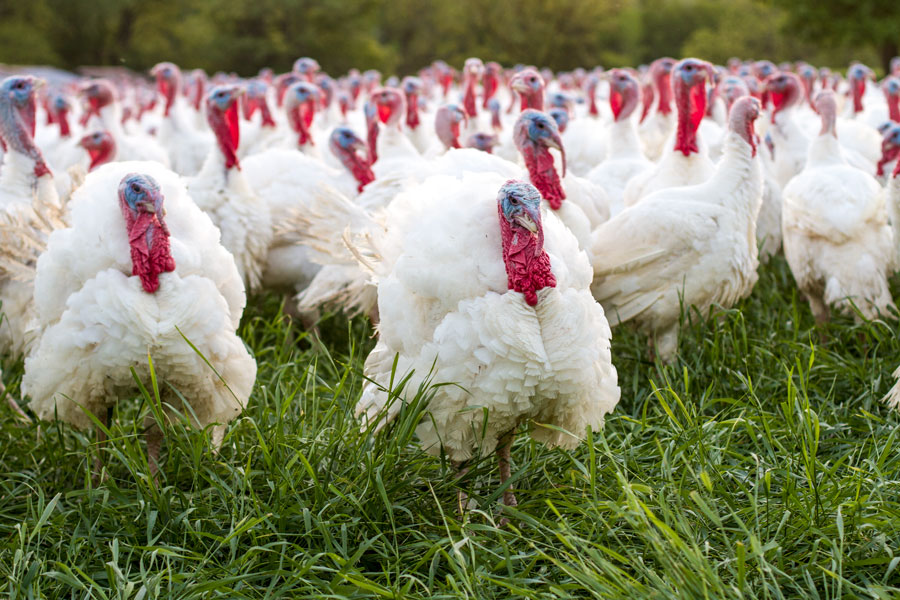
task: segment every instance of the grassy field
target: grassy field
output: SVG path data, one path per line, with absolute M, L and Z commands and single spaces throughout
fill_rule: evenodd
M 818 333 L 782 259 L 761 269 L 760 284 L 741 306 L 683 331 L 678 362 L 668 367 L 647 362 L 646 339 L 624 327 L 614 331 L 613 358 L 618 370 L 623 399 L 605 427 L 574 452 L 548 451 L 521 435 L 512 453 L 519 504 L 508 527 L 499 529 L 498 478 L 492 458 L 478 463 L 462 483 L 478 505 L 461 519 L 455 509 L 457 487 L 450 464 L 423 454 L 411 433 L 417 414 L 412 408 L 383 436 L 360 433 L 352 412 L 362 384 L 361 363 L 372 344 L 365 321 L 332 316 L 322 324 L 323 348 L 281 321 L 274 296 L 246 314 L 241 332 L 260 362 L 257 388 L 246 412 L 231 425 L 220 454 L 211 454 L 206 433 L 170 428 L 163 449 L 161 486 L 151 485 L 138 424 L 151 402 L 121 403 L 104 456 L 111 477 L 97 488 L 89 480 L 96 438 L 61 425 L 16 426 L 5 403 L 0 410 L 0 596 L 7 598 L 261 598 L 266 597 L 365 598 L 897 598 L 900 593 L 900 449 L 897 414 L 879 402 L 900 359 L 897 325 L 837 319 Z M 17 395 L 22 364 L 6 363 L 3 372 L 9 390 Z

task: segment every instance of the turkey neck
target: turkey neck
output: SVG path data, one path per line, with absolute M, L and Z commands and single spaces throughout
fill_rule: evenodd
M 508 289 L 522 293 L 530 306 L 535 306 L 538 302 L 537 292 L 544 288 L 556 286 L 556 279 L 552 272 L 549 256 L 543 248 L 544 236 L 541 223 L 537 221 L 537 231 L 533 233 L 517 224 L 511 224 L 503 215 L 502 208 L 498 207 L 502 244 L 502 253 L 508 280 Z
M 622 119 L 610 124 L 608 131 L 609 146 L 613 151 L 610 158 L 614 160 L 629 158 L 643 158 L 640 142 L 637 132 L 631 119 Z
M 755 223 L 762 192 L 762 174 L 759 161 L 754 158 L 755 148 L 740 134 L 731 129 L 727 135 L 724 143 L 723 154 L 712 177 L 705 184 L 726 201 L 722 204 Z
M 406 122 L 407 126 L 414 130 L 420 125 L 420 119 L 418 111 L 418 94 L 414 92 L 407 94 L 407 109 Z
M 467 116 L 471 118 L 477 117 L 477 108 L 475 87 L 476 83 L 475 77 L 470 75 L 466 75 L 466 86 L 463 103 Z
M 339 159 L 342 164 L 351 174 L 357 182 L 357 191 L 362 192 L 364 187 L 375 179 L 374 174 L 368 161 L 357 152 L 351 149 L 345 149 L 336 144 L 332 144 L 331 149 L 334 155 Z
M 240 169 L 240 163 L 237 155 L 240 131 L 239 127 L 238 104 L 235 102 L 224 111 L 217 107 L 207 106 L 207 120 L 216 138 L 218 148 L 211 149 L 211 154 L 218 154 L 223 158 L 225 170 Z
M 699 152 L 697 137 L 697 131 L 704 115 L 706 102 L 705 86 L 702 82 L 690 87 L 680 81 L 679 76 L 675 88 L 677 115 L 677 125 L 675 150 L 681 152 L 686 156 Z
M 32 98 L 28 105 L 22 110 L 17 110 L 8 99 L 0 103 L 0 134 L 5 142 L 7 153 L 11 154 L 16 153 L 26 160 L 30 166 L 31 173 L 34 179 L 30 184 L 35 185 L 37 179 L 52 175 L 40 151 L 34 142 L 33 136 L 35 125 L 35 104 Z
M 887 94 L 886 102 L 888 107 L 889 115 L 890 120 L 896 122 L 900 122 L 900 96 L 893 94 Z
M 658 98 L 657 109 L 658 112 L 664 115 L 670 114 L 671 110 L 672 97 L 671 74 L 670 72 L 668 73 L 663 73 L 656 78 L 656 90 Z
M 566 196 L 554 164 L 554 159 L 548 149 L 533 142 L 529 141 L 523 144 L 521 150 L 531 182 L 538 190 L 542 196 L 550 205 L 553 210 L 558 210 Z

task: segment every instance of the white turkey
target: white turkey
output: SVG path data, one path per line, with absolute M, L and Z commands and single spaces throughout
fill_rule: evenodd
M 649 105 L 645 105 L 641 118 L 639 131 L 643 144 L 643 148 L 648 159 L 655 161 L 662 155 L 666 143 L 675 127 L 675 116 L 672 111 L 672 87 L 671 78 L 672 70 L 676 63 L 673 58 L 664 57 L 656 60 L 651 64 L 648 75 L 650 85 L 645 90 L 645 97 L 652 102 L 655 96 L 656 106 L 651 110 Z
M 165 148 L 170 158 L 173 170 L 184 176 L 192 176 L 198 172 L 214 144 L 212 137 L 207 130 L 196 129 L 192 108 L 184 100 L 180 93 L 182 79 L 180 69 L 171 62 L 163 62 L 154 66 L 151 72 L 156 78 L 158 91 L 163 98 L 162 107 L 163 112 L 157 136 L 160 142 Z
M 624 208 L 624 190 L 629 180 L 638 174 L 652 168 L 653 164 L 644 156 L 632 117 L 638 104 L 640 93 L 637 80 L 625 69 L 614 69 L 609 72 L 610 84 L 610 103 L 614 120 L 607 130 L 607 146 L 609 150 L 609 158 L 588 172 L 586 179 L 603 187 L 608 197 L 610 214 L 615 215 Z
M 502 486 L 510 476 L 510 450 L 517 428 L 532 420 L 532 437 L 552 447 L 575 448 L 589 428 L 598 429 L 620 399 L 616 371 L 610 356 L 610 330 L 602 309 L 590 295 L 591 266 L 572 235 L 550 211 L 543 212 L 540 194 L 532 185 L 487 174 L 472 174 L 460 178 L 437 176 L 404 193 L 390 208 L 385 238 L 373 242 L 379 257 L 374 265 L 380 315 L 378 344 L 366 360 L 367 383 L 356 412 L 380 428 L 395 417 L 423 382 L 454 383 L 432 388 L 427 413 L 416 430 L 426 451 L 436 455 L 444 452 L 461 469 L 471 457 L 497 452 Z M 395 359 L 397 375 L 411 374 L 397 402 L 390 402 L 388 393 Z M 510 486 L 503 494 L 504 504 L 514 506 L 517 501 Z
M 677 63 L 672 71 L 672 88 L 677 111 L 677 124 L 674 139 L 669 138 L 660 159 L 655 168 L 641 173 L 631 179 L 625 189 L 624 199 L 626 207 L 636 204 L 653 192 L 667 188 L 699 184 L 712 176 L 715 166 L 706 153 L 706 148 L 701 142 L 698 130 L 705 114 L 707 98 L 705 83 L 712 70 L 710 63 L 689 57 Z
M 235 332 L 245 303 L 244 288 L 232 257 L 219 243 L 219 231 L 192 202 L 178 176 L 159 164 L 147 162 L 120 162 L 105 165 L 90 173 L 70 201 L 70 227 L 53 231 L 34 272 L 35 303 L 40 340 L 26 361 L 22 388 L 31 399 L 30 407 L 42 420 L 57 417 L 80 428 L 92 425 L 87 412 L 93 413 L 101 422 L 108 422 L 108 414 L 118 401 L 133 397 L 136 389 L 135 375 L 150 389 L 149 354 L 157 377 L 165 414 L 173 419 L 172 406 L 198 427 L 217 424 L 212 433 L 213 444 L 220 445 L 225 426 L 245 408 L 255 379 L 256 364 Z M 150 476 L 157 474 L 161 432 L 153 425 L 147 431 Z
M 835 126 L 837 107 L 833 92 L 825 91 L 816 96 L 815 104 L 822 121 L 822 128 L 818 136 L 810 143 L 807 161 L 803 171 L 792 179 L 783 190 L 783 223 L 784 253 L 799 288 L 805 295 L 817 322 L 828 320 L 832 305 L 842 312 L 852 312 L 851 303 L 857 307 L 864 317 L 871 319 L 894 307 L 887 280 L 894 259 L 893 241 L 881 186 L 872 176 L 847 164 L 838 141 Z
M 273 235 L 272 222 L 269 205 L 257 196 L 248 184 L 239 162 L 238 153 L 240 134 L 238 98 L 242 89 L 234 85 L 214 87 L 210 92 L 205 102 L 206 116 L 217 142 L 210 152 L 199 173 L 187 180 L 188 192 L 196 204 L 208 214 L 221 233 L 221 243 L 234 257 L 238 269 L 248 293 L 260 289 L 263 270 Z
M 713 305 L 729 307 L 749 294 L 757 279 L 758 253 L 755 231 L 762 191 L 762 178 L 753 126 L 760 110 L 759 101 L 745 96 L 733 105 L 729 118 L 729 134 L 723 146 L 723 155 L 713 176 L 702 184 L 664 189 L 648 196 L 635 206 L 625 209 L 594 232 L 592 249 L 594 274 L 592 289 L 595 297 L 604 307 L 612 325 L 632 320 L 649 335 L 656 353 L 664 361 L 670 361 L 676 354 L 682 307 L 695 306 L 704 317 Z
M 79 91 L 85 103 L 83 119 L 89 132 L 98 127 L 110 133 L 114 140 L 117 150 L 117 160 L 145 160 L 158 162 L 166 166 L 170 164 L 168 154 L 154 138 L 143 134 L 134 135 L 125 132 L 121 124 L 122 118 L 121 108 L 117 100 L 113 86 L 108 81 L 100 79 L 85 83 Z M 90 119 L 95 119 L 99 121 L 95 126 Z

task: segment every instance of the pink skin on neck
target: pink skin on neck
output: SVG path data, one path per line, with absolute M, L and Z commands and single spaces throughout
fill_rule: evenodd
M 816 109 L 821 118 L 822 125 L 819 136 L 830 134 L 837 138 L 835 129 L 836 121 L 836 105 L 833 92 L 821 92 L 816 100 Z
M 120 206 L 126 221 L 126 226 L 128 233 L 131 257 L 133 265 L 132 275 L 140 278 L 144 290 L 148 293 L 155 293 L 159 287 L 159 275 L 165 272 L 175 271 L 175 261 L 171 254 L 169 239 L 169 232 L 164 222 L 159 219 L 156 213 L 139 212 L 137 216 L 133 214 L 120 194 Z
M 529 109 L 534 109 L 539 111 L 543 111 L 544 104 L 543 93 L 543 86 L 539 86 L 538 90 L 530 90 L 525 93 L 520 93 L 521 102 L 520 109 L 522 111 Z
M 699 152 L 696 136 L 700 123 L 705 113 L 706 103 L 705 85 L 702 81 L 690 87 L 681 80 L 680 76 L 676 76 L 674 88 L 677 113 L 677 126 L 675 150 L 681 152 L 686 156 Z
M 671 112 L 672 96 L 671 71 L 667 72 L 660 69 L 654 80 L 656 90 L 658 99 L 657 111 L 663 115 L 667 115 Z
M 757 151 L 756 136 L 754 128 L 755 119 L 759 117 L 760 106 L 759 101 L 751 98 L 737 100 L 729 116 L 729 130 L 737 132 L 742 138 L 751 148 L 751 155 L 755 157 Z
M 40 178 L 46 175 L 51 175 L 51 171 L 45 161 L 42 154 L 35 144 L 33 140 L 36 126 L 35 117 L 36 106 L 33 95 L 24 107 L 17 109 L 13 106 L 8 107 L 14 113 L 5 121 L 12 125 L 12 132 L 4 129 L 3 136 L 7 138 L 3 143 L 4 150 L 11 149 L 28 157 L 34 162 L 33 171 L 35 178 Z
M 538 229 L 535 234 L 517 224 L 510 223 L 503 214 L 502 207 L 498 206 L 502 245 L 502 253 L 507 275 L 509 289 L 523 294 L 528 305 L 535 306 L 538 302 L 537 292 L 544 288 L 556 286 L 556 280 L 551 268 L 549 256 L 543 248 L 544 233 L 540 222 L 536 223 Z

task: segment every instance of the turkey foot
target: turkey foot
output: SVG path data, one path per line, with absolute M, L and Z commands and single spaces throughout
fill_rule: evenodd
M 499 466 L 501 487 L 505 485 L 511 475 L 510 458 L 510 452 L 515 436 L 515 431 L 511 431 L 501 437 L 498 443 L 497 453 Z M 503 492 L 503 504 L 509 507 L 513 507 L 517 506 L 517 502 L 512 485 Z M 503 517 L 498 524 L 504 528 L 509 522 L 508 517 Z

